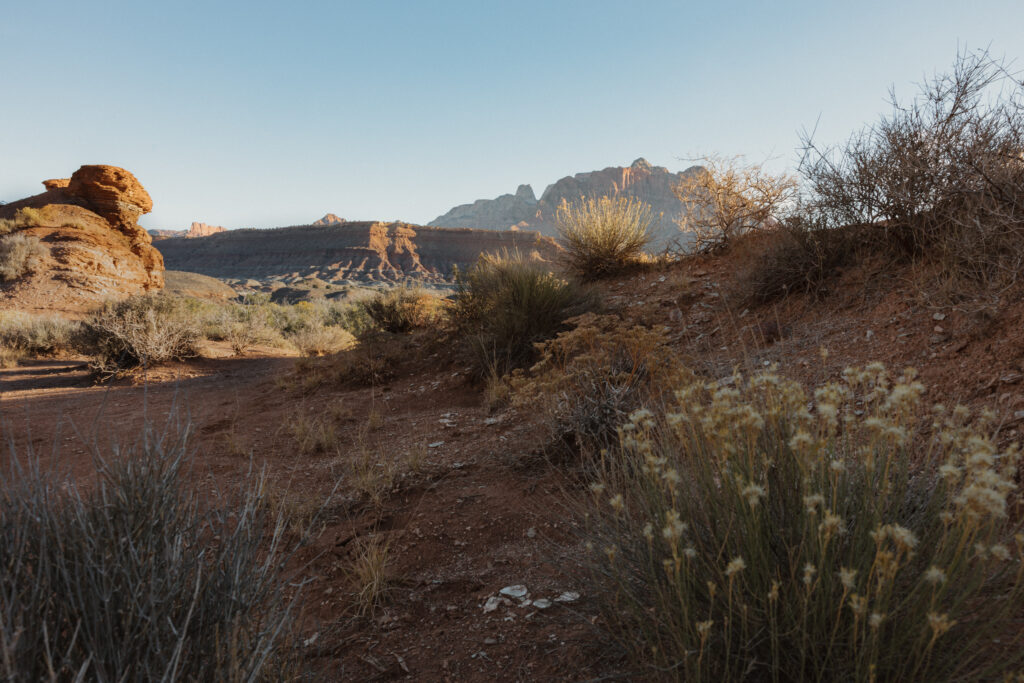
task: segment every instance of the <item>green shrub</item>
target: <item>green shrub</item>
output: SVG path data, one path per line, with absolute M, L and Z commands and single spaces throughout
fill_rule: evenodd
M 458 276 L 457 288 L 450 314 L 455 327 L 469 343 L 478 360 L 478 371 L 482 376 L 495 369 L 501 373 L 532 361 L 536 354 L 535 344 L 559 333 L 567 319 L 596 308 L 597 300 L 593 294 L 570 280 L 563 279 L 547 271 L 541 264 L 514 253 L 500 256 L 486 255 L 470 270 Z
M 435 323 L 440 317 L 440 306 L 438 297 L 422 289 L 415 289 L 404 287 L 395 287 L 356 304 L 361 307 L 376 327 L 383 331 L 395 334 L 409 333 L 414 329 L 428 327 Z
M 676 392 L 676 402 L 662 416 L 640 409 L 621 430 L 620 446 L 605 457 L 601 479 L 593 485 L 588 530 L 594 572 L 608 623 L 637 663 L 652 674 L 680 680 L 909 680 L 933 681 L 1000 680 L 1024 665 L 1024 541 L 1019 500 L 1012 495 L 1020 455 L 1016 446 L 1000 451 L 991 437 L 994 415 L 984 414 L 971 423 L 968 409 L 935 407 L 933 421 L 918 417 L 923 387 L 910 371 L 894 382 L 880 364 L 845 371 L 844 381 L 821 386 L 810 400 L 799 386 L 768 373 L 724 384 L 686 383 Z
M 632 198 L 619 198 L 601 197 L 570 202 L 563 201 L 556 211 L 557 229 L 566 252 L 565 256 L 566 264 L 570 271 L 582 279 L 595 279 L 617 273 L 638 263 L 643 259 L 645 247 L 651 239 L 649 230 L 653 220 L 650 208 L 647 204 Z
M 48 251 L 36 236 L 21 234 L 15 234 L 0 238 L 0 281 L 11 281 L 16 280 L 32 272 L 39 267 L 40 263 L 47 255 Z
M 107 304 L 84 323 L 85 342 L 93 354 L 92 366 L 97 375 L 113 375 L 136 368 L 173 360 L 181 360 L 198 355 L 201 335 L 198 323 L 189 313 L 183 300 L 159 295 L 138 295 L 116 303 Z

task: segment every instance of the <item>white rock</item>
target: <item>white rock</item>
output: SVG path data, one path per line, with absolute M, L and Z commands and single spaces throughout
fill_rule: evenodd
M 512 585 L 503 588 L 499 591 L 501 595 L 513 598 L 525 598 L 529 592 L 525 585 Z
M 567 591 L 562 593 L 557 597 L 553 600 L 556 602 L 568 603 L 577 601 L 580 597 L 580 593 L 573 591 Z
M 483 607 L 483 613 L 489 613 L 494 611 L 503 604 L 511 604 L 508 600 L 497 596 L 493 596 L 488 598 Z
M 441 446 L 446 442 L 443 441 L 439 441 L 428 444 L 428 448 L 437 448 Z
M 533 606 L 541 610 L 549 608 L 552 604 L 551 600 L 543 599 L 540 599 L 533 601 Z
M 943 313 L 941 313 L 937 312 L 932 316 L 933 320 L 940 321 L 944 320 L 947 316 Z

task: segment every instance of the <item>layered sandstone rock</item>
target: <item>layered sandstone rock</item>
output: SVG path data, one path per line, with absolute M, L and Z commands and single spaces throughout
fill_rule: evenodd
M 152 200 L 144 188 L 130 172 L 114 166 L 82 166 L 68 179 L 44 180 L 46 192 L 0 207 L 0 218 L 30 217 L 29 224 L 20 226 L 17 231 L 39 238 L 49 254 L 34 272 L 12 282 L 0 283 L 0 307 L 32 310 L 82 311 L 105 300 L 163 288 L 163 257 L 151 244 L 151 236 L 137 224 L 139 216 L 152 210 Z M 34 211 L 19 214 L 25 207 Z
M 467 269 L 485 252 L 518 251 L 550 262 L 557 258 L 559 249 L 554 241 L 533 231 L 511 232 L 423 227 L 403 223 L 347 222 L 331 226 L 299 226 L 266 230 L 234 230 L 208 237 L 200 242 L 179 238 L 161 240 L 160 246 L 169 268 L 200 273 L 219 278 L 264 280 L 315 278 L 336 282 L 396 282 L 412 280 L 428 283 L 450 282 L 456 269 Z
M 655 217 L 654 244 L 656 248 L 666 246 L 674 240 L 686 241 L 677 228 L 683 206 L 672 190 L 686 175 L 701 171 L 698 165 L 679 173 L 674 173 L 663 167 L 653 166 L 641 157 L 627 167 L 614 167 L 564 177 L 548 187 L 538 201 L 529 185 L 520 185 L 516 193 L 503 195 L 491 200 L 478 200 L 474 203 L 458 206 L 430 222 L 429 226 L 471 227 L 495 230 L 522 229 L 535 230 L 550 236 L 556 235 L 555 214 L 561 202 L 601 196 L 637 198 L 649 204 Z
M 201 222 L 193 222 L 190 227 L 186 232 L 184 236 L 188 238 L 192 238 L 205 237 L 226 231 L 226 227 L 211 225 Z

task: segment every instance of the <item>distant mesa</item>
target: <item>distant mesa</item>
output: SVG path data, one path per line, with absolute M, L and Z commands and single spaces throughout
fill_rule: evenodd
M 78 312 L 94 306 L 104 300 L 163 288 L 164 263 L 161 253 L 151 245 L 151 236 L 137 224 L 140 216 L 152 210 L 152 198 L 134 175 L 122 168 L 106 165 L 84 165 L 70 177 L 42 181 L 46 192 L 1 206 L 2 232 L 17 233 L 39 240 L 42 247 L 40 260 L 30 271 L 12 280 L 0 281 L 0 308 Z
M 429 226 L 470 227 L 494 230 L 535 230 L 547 236 L 556 236 L 555 213 L 561 202 L 601 196 L 637 198 L 649 204 L 656 219 L 654 227 L 654 247 L 660 248 L 682 238 L 677 222 L 682 212 L 682 204 L 672 190 L 685 177 L 701 170 L 701 166 L 694 166 L 676 174 L 663 167 L 653 166 L 641 157 L 627 167 L 613 167 L 564 177 L 546 188 L 538 201 L 530 185 L 520 185 L 514 194 L 505 194 L 493 199 L 481 199 L 469 204 L 460 205 L 429 222 Z
M 322 226 L 346 223 L 346 219 L 340 217 L 333 213 L 328 213 L 320 219 L 311 224 L 315 226 Z
M 456 271 L 470 268 L 484 252 L 518 251 L 537 260 L 552 262 L 559 256 L 560 249 L 555 241 L 534 231 L 501 232 L 460 228 L 427 227 L 398 222 L 344 222 L 268 229 L 236 229 L 200 240 L 192 240 L 181 237 L 162 240 L 158 243 L 170 269 L 202 274 L 227 280 L 292 283 L 313 279 L 337 285 L 413 283 L 428 285 L 450 285 Z
M 205 237 L 226 231 L 226 227 L 211 225 L 201 222 L 193 222 L 187 230 L 150 230 L 148 231 L 154 240 L 161 240 L 175 237 L 194 238 Z

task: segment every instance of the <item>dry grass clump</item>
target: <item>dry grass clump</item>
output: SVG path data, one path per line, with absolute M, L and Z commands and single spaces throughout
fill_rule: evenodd
M 796 197 L 797 181 L 792 175 L 768 173 L 761 164 L 744 164 L 741 157 L 708 156 L 703 159 L 703 170 L 687 175 L 673 190 L 683 205 L 679 229 L 694 236 L 694 249 L 700 253 L 711 253 L 727 247 L 738 237 L 749 232 L 774 225 L 776 214 Z
M 48 250 L 41 242 L 37 236 L 21 234 L 13 234 L 0 239 L 0 281 L 14 281 L 34 271 L 48 254 Z
M 942 264 L 946 273 L 953 274 L 964 284 L 997 285 L 1015 281 L 1023 265 L 1021 247 L 1024 237 L 1024 83 L 985 51 L 960 54 L 949 73 L 939 74 L 922 86 L 916 99 L 903 104 L 891 93 L 892 113 L 874 125 L 855 134 L 841 147 L 820 149 L 805 135 L 806 153 L 800 170 L 808 185 L 807 206 L 831 228 L 847 225 L 875 225 L 877 241 L 896 258 L 930 258 Z
M 405 334 L 417 329 L 433 327 L 439 320 L 442 312 L 440 298 L 421 288 L 396 287 L 357 303 L 365 312 L 376 328 L 391 334 Z
M 662 334 L 639 326 L 627 326 L 616 317 L 586 314 L 570 321 L 575 327 L 544 343 L 539 361 L 526 373 L 515 371 L 509 382 L 514 406 L 545 416 L 552 444 L 560 451 L 582 456 L 587 462 L 617 442 L 617 426 L 627 420 L 630 413 L 644 404 L 659 400 L 664 392 L 686 376 Z
M 20 364 L 27 354 L 23 350 L 0 345 L 0 368 L 7 369 L 16 367 Z
M 643 261 L 644 249 L 651 240 L 650 229 L 653 219 L 649 205 L 633 198 L 600 197 L 570 202 L 563 201 L 557 209 L 555 218 L 559 235 L 566 252 L 566 264 L 571 273 L 584 280 L 596 279 L 619 273 Z
M 26 313 L 9 311 L 0 313 L 0 348 L 16 349 L 27 355 L 53 355 L 67 352 L 77 349 L 81 343 L 81 323 L 54 315 L 31 315 Z
M 458 277 L 458 287 L 450 312 L 450 318 L 458 333 L 465 339 L 476 356 L 481 377 L 489 372 L 503 373 L 532 361 L 536 353 L 535 344 L 553 336 L 562 329 L 567 319 L 597 308 L 597 297 L 574 282 L 554 275 L 536 262 L 515 253 L 483 256 L 473 268 Z
M 10 681 L 93 680 L 202 680 L 249 681 L 277 675 L 296 608 L 295 597 L 286 597 L 283 569 L 289 556 L 281 548 L 282 523 L 265 515 L 264 479 L 250 476 L 229 507 L 201 499 L 187 480 L 187 428 L 158 434 L 147 428 L 138 444 L 115 450 L 113 454 L 95 453 L 96 472 L 87 489 L 80 489 L 73 479 L 42 471 L 32 453 L 12 458 L 0 478 L 0 672 Z
M 388 573 L 391 562 L 390 546 L 386 540 L 374 536 L 366 540 L 360 541 L 353 561 L 348 570 L 348 575 L 353 588 L 354 604 L 358 615 L 373 615 L 384 601 L 391 587 Z
M 809 398 L 799 386 L 770 372 L 725 383 L 684 382 L 664 415 L 638 409 L 622 428 L 620 446 L 604 458 L 602 475 L 592 487 L 589 547 L 593 548 L 593 576 L 602 584 L 606 618 L 636 662 L 651 673 L 682 680 L 996 680 L 1019 671 L 1024 661 L 1024 546 L 1020 503 L 1014 492 L 1020 454 L 1016 446 L 1000 451 L 991 437 L 993 415 L 985 413 L 972 420 L 967 408 L 935 406 L 933 421 L 919 417 L 923 388 L 910 370 L 896 380 L 876 364 L 844 372 L 843 381 L 823 385 Z
M 157 295 L 137 295 L 116 303 L 107 303 L 84 323 L 85 342 L 93 351 L 92 368 L 100 376 L 116 375 L 133 369 L 171 360 L 181 360 L 198 355 L 201 336 L 199 326 L 179 299 Z
M 43 224 L 43 214 L 42 210 L 26 207 L 16 211 L 13 217 L 9 219 L 0 219 L 0 235 L 4 235 L 19 229 L 41 225 Z
M 341 327 L 318 324 L 312 324 L 289 335 L 288 339 L 301 355 L 309 357 L 331 354 L 351 348 L 356 344 L 356 339 L 351 333 Z

